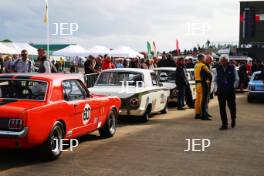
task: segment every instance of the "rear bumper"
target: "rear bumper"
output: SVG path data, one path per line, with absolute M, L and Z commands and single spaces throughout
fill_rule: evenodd
M 10 131 L 4 131 L 0 130 L 0 138 L 21 138 L 25 137 L 28 133 L 28 127 L 24 127 L 24 128 L 23 130 L 18 132 Z
M 259 99 L 264 99 L 264 91 L 250 91 L 249 90 L 248 95 L 250 98 Z
M 25 127 L 22 131 L 18 132 L 6 131 L 0 131 L 0 148 L 3 149 L 8 149 L 25 148 L 29 148 L 33 147 L 28 141 L 27 137 L 28 133 L 28 127 Z

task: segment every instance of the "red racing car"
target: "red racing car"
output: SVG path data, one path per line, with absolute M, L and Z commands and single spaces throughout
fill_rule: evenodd
M 41 149 L 43 156 L 51 161 L 60 157 L 61 151 L 55 142 L 61 139 L 71 139 L 99 130 L 100 135 L 105 138 L 115 135 L 117 118 L 121 102 L 118 97 L 100 97 L 92 96 L 81 80 L 80 76 L 63 74 L 0 74 L 0 148 L 32 148 L 36 147 Z

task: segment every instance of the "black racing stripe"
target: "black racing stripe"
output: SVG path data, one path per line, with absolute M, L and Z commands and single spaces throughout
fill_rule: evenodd
M 19 100 L 9 99 L 2 99 L 4 100 L 0 101 L 0 106 L 1 106 L 11 103 L 16 102 Z
M 13 75 L 0 75 L 0 78 L 5 79 L 11 79 L 15 76 Z
M 28 80 L 32 78 L 32 75 L 22 75 L 20 76 L 16 76 L 15 79 L 23 79 Z

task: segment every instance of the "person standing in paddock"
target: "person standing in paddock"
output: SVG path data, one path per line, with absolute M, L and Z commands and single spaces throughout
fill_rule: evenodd
M 198 61 L 195 66 L 194 74 L 195 74 L 196 91 L 195 110 L 195 119 L 207 120 L 211 120 L 208 116 L 206 112 L 206 108 L 208 91 L 208 79 L 211 79 L 212 77 L 211 73 L 205 64 L 205 57 L 203 54 L 199 54 L 198 57 Z
M 227 130 L 228 128 L 228 122 L 226 108 L 226 101 L 229 108 L 231 116 L 231 127 L 235 129 L 236 123 L 236 103 L 235 86 L 236 88 L 239 82 L 239 77 L 236 69 L 235 66 L 230 64 L 227 56 L 221 56 L 220 59 L 220 64 L 217 68 L 215 82 L 216 80 L 218 91 L 217 89 L 218 95 L 218 99 L 221 118 L 222 122 L 222 127 L 221 125 L 220 130 Z
M 176 66 L 175 78 L 175 82 L 177 87 L 178 93 L 178 110 L 186 110 L 184 109 L 185 103 L 185 91 L 187 84 L 188 86 L 188 81 L 186 77 L 186 72 L 184 66 L 185 62 L 183 57 L 179 58 L 178 58 Z

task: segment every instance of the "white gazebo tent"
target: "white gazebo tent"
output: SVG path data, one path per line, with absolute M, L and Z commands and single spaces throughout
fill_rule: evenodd
M 8 47 L 2 43 L 0 43 L 0 54 L 20 54 L 15 50 L 13 49 Z
M 83 53 L 85 53 L 89 51 L 87 50 L 81 46 L 79 45 L 70 45 L 60 50 L 53 52 L 53 54 L 51 55 L 58 56 L 66 56 L 70 57 L 83 56 Z
M 132 58 L 141 57 L 139 58 L 143 58 L 145 57 L 141 54 L 137 52 L 131 48 L 126 46 L 122 46 L 118 48 L 109 52 L 109 56 L 113 57 L 117 57 Z
M 83 56 L 87 56 L 92 55 L 90 56 L 98 57 L 100 55 L 102 56 L 106 54 L 109 54 L 110 50 L 110 49 L 104 46 L 100 46 L 98 45 L 96 46 L 95 46 L 87 50 L 88 51 L 83 53 L 82 52 Z
M 23 49 L 27 50 L 28 54 L 31 55 L 38 55 L 37 49 L 33 47 L 27 43 L 10 42 L 5 42 L 7 43 L 1 43 L 4 45 L 10 48 L 11 48 L 16 51 L 16 54 L 20 54 L 22 50 L 25 50 Z

